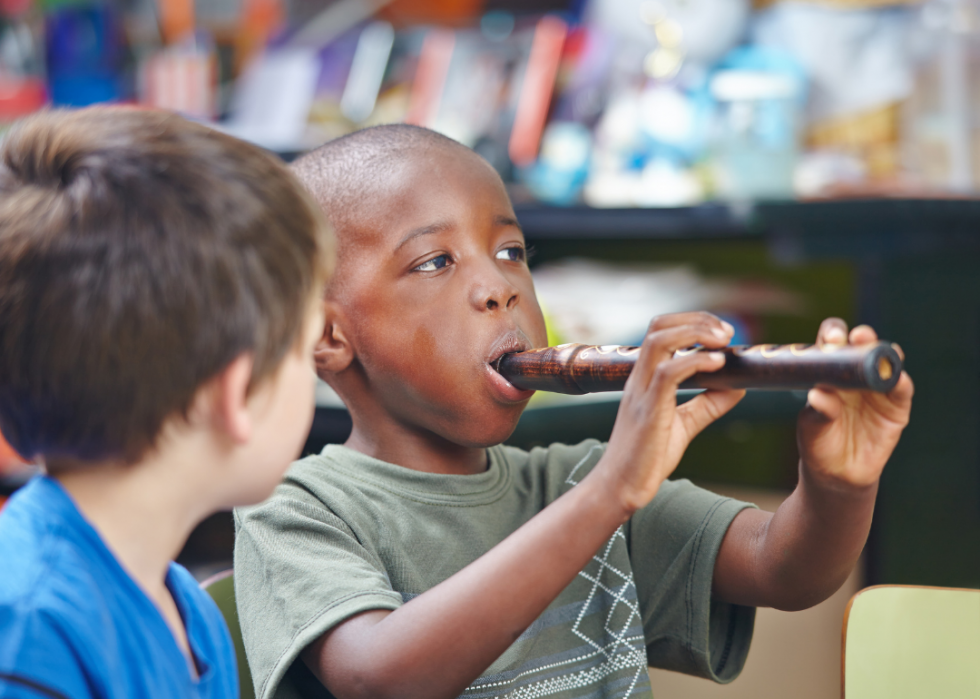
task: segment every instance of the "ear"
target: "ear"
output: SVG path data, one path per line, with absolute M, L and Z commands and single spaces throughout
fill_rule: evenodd
M 354 359 L 354 350 L 345 330 L 346 324 L 346 318 L 337 304 L 328 300 L 324 300 L 324 329 L 321 337 L 315 346 L 314 353 L 316 372 L 321 378 L 325 379 L 327 375 L 339 373 L 347 368 Z
M 223 431 L 236 443 L 243 444 L 249 441 L 252 431 L 252 421 L 248 410 L 249 386 L 251 381 L 254 359 L 252 353 L 242 353 L 231 362 L 213 379 L 212 398 L 212 417 L 216 426 Z

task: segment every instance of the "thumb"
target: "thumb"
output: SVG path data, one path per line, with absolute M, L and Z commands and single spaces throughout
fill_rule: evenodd
M 839 417 L 843 409 L 843 402 L 839 396 L 832 392 L 823 390 L 818 388 L 812 388 L 807 395 L 807 407 L 811 408 L 822 416 L 825 420 L 833 420 Z
M 723 391 L 709 390 L 695 397 L 677 408 L 677 414 L 684 426 L 689 441 L 710 424 L 731 410 L 745 395 L 745 390 L 727 390 Z

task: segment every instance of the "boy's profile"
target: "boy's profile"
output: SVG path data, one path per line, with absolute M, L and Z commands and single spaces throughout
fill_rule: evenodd
M 510 435 L 531 394 L 511 386 L 491 366 L 501 354 L 545 345 L 545 328 L 526 261 L 524 240 L 503 184 L 489 164 L 458 143 L 416 126 L 393 125 L 368 129 L 332 142 L 298 160 L 293 170 L 318 201 L 338 235 L 338 269 L 327 289 L 325 329 L 315 351 L 318 373 L 340 394 L 354 419 L 350 440 L 294 464 L 269 502 L 237 512 L 236 586 L 246 648 L 258 696 L 269 697 L 649 697 L 648 664 L 728 682 L 740 672 L 750 643 L 755 605 L 799 610 L 826 598 L 845 580 L 866 540 L 879 476 L 908 418 L 913 386 L 906 375 L 889 396 L 814 389 L 799 422 L 800 476 L 798 488 L 774 515 L 668 478 L 694 435 L 737 403 L 742 391 L 709 391 L 678 408 L 675 388 L 692 373 L 716 369 L 724 362 L 717 352 L 674 357 L 675 350 L 697 344 L 723 348 L 733 328 L 707 313 L 683 313 L 654 319 L 625 391 L 611 439 L 523 451 L 499 445 Z M 876 333 L 829 318 L 819 329 L 820 343 L 872 342 Z
M 234 650 L 219 611 L 186 570 L 172 562 L 193 527 L 211 512 L 261 500 L 269 494 L 304 441 L 312 416 L 314 381 L 310 356 L 324 324 L 320 296 L 332 264 L 332 238 L 315 204 L 273 155 L 175 116 L 120 108 L 42 113 L 12 128 L 0 146 L 0 429 L 20 455 L 41 461 L 46 471 L 11 497 L 0 518 L 0 697 L 238 697 Z

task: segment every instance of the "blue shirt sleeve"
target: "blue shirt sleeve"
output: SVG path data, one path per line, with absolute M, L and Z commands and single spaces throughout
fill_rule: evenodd
M 91 679 L 86 676 L 79 655 L 84 651 L 74 647 L 53 617 L 36 609 L 20 614 L 10 608 L 0 609 L 0 625 L 4 630 L 3 639 L 0 643 L 0 698 L 47 697 L 74 699 L 85 699 L 96 696 Z
M 15 674 L 0 673 L 0 698 L 5 699 L 68 699 L 64 694 L 35 680 Z

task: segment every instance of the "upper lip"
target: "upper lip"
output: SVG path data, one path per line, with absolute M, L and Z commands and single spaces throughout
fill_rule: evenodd
M 515 329 L 508 332 L 497 339 L 492 345 L 487 358 L 487 363 L 497 371 L 499 361 L 504 355 L 512 353 L 525 351 L 532 348 L 532 344 L 526 336 L 519 329 Z

